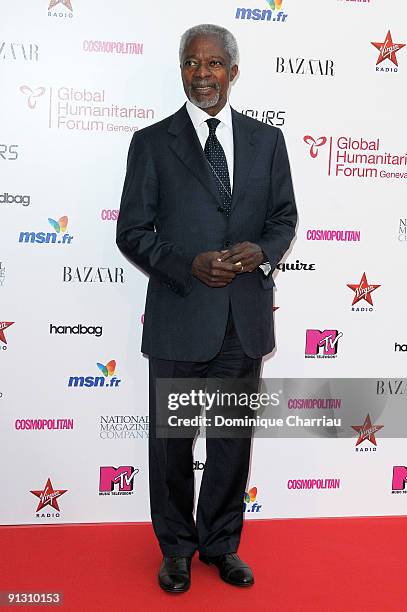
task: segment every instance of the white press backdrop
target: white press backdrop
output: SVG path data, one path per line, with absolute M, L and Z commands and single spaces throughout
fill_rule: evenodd
M 240 0 L 224 2 L 111 2 L 96 0 L 0 0 L 0 332 L 0 520 L 3 524 L 148 520 L 147 411 L 147 360 L 140 353 L 146 278 L 123 258 L 115 246 L 115 222 L 125 169 L 127 151 L 132 132 L 170 115 L 184 102 L 178 64 L 178 41 L 183 31 L 194 23 L 219 23 L 235 33 L 240 47 L 240 74 L 230 96 L 233 108 L 282 127 L 289 152 L 300 218 L 297 238 L 283 262 L 300 267 L 275 272 L 276 350 L 264 363 L 263 376 L 312 378 L 367 377 L 402 377 L 406 372 L 405 280 L 406 159 L 405 96 L 407 77 L 407 7 L 405 1 L 297 0 Z M 375 452 L 355 452 L 355 439 L 268 439 L 255 440 L 246 508 L 248 518 L 405 514 L 406 497 L 392 494 L 392 466 L 407 464 L 406 441 L 378 436 Z M 305 358 L 304 350 L 307 329 L 342 331 L 335 359 Z M 100 467 L 131 466 L 136 472 L 125 495 L 117 483 L 101 496 Z M 115 360 L 117 386 L 69 387 L 70 376 L 102 376 L 99 366 Z M 287 482 L 293 479 L 340 479 L 338 488 L 309 490 L 290 489 Z M 381 285 L 371 295 L 373 304 L 361 299 L 351 310 L 354 293 L 346 285 L 359 285 L 364 272 L 369 284 Z M 198 480 L 205 457 L 201 439 L 195 450 Z M 61 333 L 61 326 L 81 325 L 94 333 Z M 47 420 L 43 429 L 27 429 L 31 420 Z M 351 158 L 353 154 L 363 155 L 369 141 L 369 158 Z

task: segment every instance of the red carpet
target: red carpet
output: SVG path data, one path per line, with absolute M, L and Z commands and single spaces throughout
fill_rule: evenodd
M 25 610 L 60 610 L 64 612 L 130 612 L 134 610 L 203 610 L 303 612 L 400 612 L 406 609 L 406 586 L 407 516 L 389 518 L 247 521 L 239 553 L 255 570 L 256 585 L 252 588 L 238 589 L 221 582 L 215 569 L 204 565 L 194 558 L 191 590 L 186 594 L 170 595 L 161 591 L 157 585 L 156 574 L 161 558 L 151 527 L 145 524 L 119 524 L 0 527 L 0 590 L 61 591 L 65 594 L 63 607 L 17 606 Z

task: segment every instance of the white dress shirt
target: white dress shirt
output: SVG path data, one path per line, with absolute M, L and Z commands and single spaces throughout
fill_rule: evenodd
M 234 152 L 233 127 L 231 109 L 229 102 L 227 102 L 220 112 L 215 116 L 220 122 L 216 130 L 216 135 L 225 153 L 229 174 L 231 193 L 233 189 Z M 186 109 L 192 122 L 198 137 L 203 150 L 209 134 L 209 128 L 206 120 L 213 117 L 187 100 L 186 105 Z M 272 268 L 267 261 L 259 266 L 267 277 Z
M 233 134 L 232 117 L 230 104 L 227 102 L 223 109 L 215 116 L 220 122 L 216 130 L 216 135 L 224 151 L 228 167 L 231 190 L 233 190 L 234 149 Z M 188 113 L 196 131 L 203 150 L 209 134 L 209 128 L 206 120 L 213 117 L 187 100 L 186 107 Z

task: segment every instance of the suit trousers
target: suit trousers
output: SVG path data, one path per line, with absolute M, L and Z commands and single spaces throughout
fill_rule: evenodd
M 208 362 L 173 361 L 149 357 L 149 407 L 150 417 L 149 464 L 150 501 L 152 524 L 164 556 L 192 556 L 197 549 L 209 557 L 237 551 L 243 524 L 244 496 L 250 461 L 251 437 L 235 438 L 206 437 L 206 459 L 197 506 L 196 523 L 193 516 L 194 500 L 193 438 L 160 438 L 156 436 L 156 381 L 160 378 L 217 378 L 230 379 L 247 378 L 258 384 L 262 358 L 252 359 L 244 353 L 233 323 L 233 317 L 230 309 L 222 347 L 217 355 Z

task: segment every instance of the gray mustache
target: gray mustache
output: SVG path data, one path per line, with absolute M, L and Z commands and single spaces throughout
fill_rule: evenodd
M 217 90 L 217 92 L 220 88 L 220 86 L 218 83 L 214 83 L 207 81 L 202 81 L 198 82 L 194 82 L 191 84 L 191 88 L 194 89 L 202 87 L 211 87 Z

